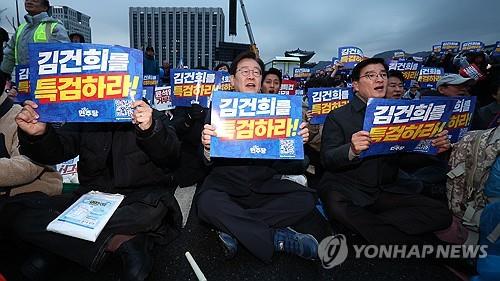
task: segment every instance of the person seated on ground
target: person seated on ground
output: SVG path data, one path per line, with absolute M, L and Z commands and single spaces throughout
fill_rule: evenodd
M 321 199 L 329 219 L 337 221 L 358 233 L 371 244 L 422 244 L 426 242 L 425 236 L 435 231 L 447 228 L 451 223 L 451 216 L 446 205 L 438 201 L 423 196 L 410 187 L 397 185 L 397 177 L 399 169 L 398 160 L 401 155 L 395 154 L 359 158 L 360 153 L 369 148 L 371 140 L 368 132 L 362 130 L 366 107 L 366 103 L 369 98 L 383 98 L 386 94 L 388 67 L 382 58 L 369 58 L 357 64 L 352 72 L 354 96 L 350 103 L 329 113 L 324 125 L 321 152 L 321 158 L 326 171 L 319 185 Z M 451 147 L 447 135 L 447 131 L 443 131 L 432 140 L 432 145 L 438 147 L 440 153 Z
M 264 93 L 276 94 L 279 93 L 282 81 L 282 74 L 280 70 L 275 68 L 270 68 L 269 70 L 265 71 L 263 75 L 262 76 L 262 87 L 261 92 Z
M 15 121 L 15 117 L 21 110 L 21 106 L 13 103 L 4 90 L 6 82 L 6 77 L 0 72 L 0 195 L 7 194 L 12 196 L 20 193 L 36 191 L 40 191 L 49 195 L 53 195 L 60 194 L 62 190 L 62 178 L 60 174 L 51 167 L 42 165 L 35 163 L 25 156 L 20 155 L 18 147 L 17 125 Z
M 108 253 L 116 252 L 123 262 L 121 280 L 145 280 L 152 269 L 152 246 L 157 243 L 167 243 L 178 235 L 182 221 L 180 209 L 173 195 L 173 181 L 170 172 L 171 166 L 178 161 L 180 144 L 174 131 L 165 115 L 152 109 L 148 104 L 141 100 L 133 103 L 132 123 L 67 123 L 59 128 L 54 128 L 51 124 L 38 121 L 39 115 L 35 112 L 38 105 L 31 101 L 26 101 L 23 108 L 16 118 L 21 153 L 40 163 L 52 165 L 71 159 L 79 154 L 78 173 L 80 187 L 71 194 L 49 197 L 34 193 L 23 201 L 19 198 L 11 204 L 7 202 L 0 213 L 0 227 L 17 240 L 25 242 L 40 248 L 42 262 L 37 259 L 31 260 L 23 265 L 22 271 L 28 278 L 37 279 L 55 264 L 50 262 L 50 257 L 61 257 L 77 263 L 93 271 L 98 270 Z M 46 226 L 82 195 L 92 190 L 122 194 L 126 197 L 102 231 L 95 242 L 88 241 L 47 231 Z M 39 269 L 38 264 L 49 264 Z
M 210 122 L 210 114 L 208 114 L 202 135 L 202 140 L 205 158 L 212 169 L 196 196 L 196 202 L 199 218 L 217 229 L 228 258 L 235 255 L 239 244 L 249 250 L 254 256 L 267 263 L 271 262 L 273 255 L 278 252 L 288 252 L 307 259 L 317 259 L 317 252 L 318 242 L 312 235 L 299 233 L 290 227 L 308 215 L 315 208 L 313 191 L 304 186 L 293 181 L 280 179 L 283 174 L 303 174 L 305 169 L 304 160 L 276 160 L 216 158 L 210 159 L 210 148 L 211 138 L 217 135 L 217 130 Z M 261 79 L 264 63 L 251 52 L 246 52 L 236 57 L 230 68 L 230 80 L 236 91 L 246 93 L 258 93 L 261 88 Z M 305 143 L 308 139 L 308 131 L 302 122 L 299 133 Z
M 438 199 L 446 200 L 446 190 L 445 190 L 447 167 L 447 160 L 435 156 L 416 153 L 408 153 L 403 156 L 405 159 L 400 162 L 400 169 L 398 177 L 400 184 L 414 184 L 417 190 L 422 190 L 422 194 Z M 404 90 L 403 85 L 404 81 L 404 77 L 402 72 L 395 70 L 390 70 L 388 73 L 388 83 L 385 98 L 390 99 L 400 99 Z
M 402 72 L 397 70 L 390 70 L 388 73 L 388 83 L 385 98 L 390 99 L 400 99 L 404 93 L 404 77 Z

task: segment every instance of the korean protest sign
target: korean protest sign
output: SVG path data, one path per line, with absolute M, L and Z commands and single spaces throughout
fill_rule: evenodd
M 432 48 L 432 53 L 436 54 L 440 54 L 441 52 L 441 45 L 433 45 Z
M 216 88 L 213 90 L 228 91 L 233 91 L 234 89 L 235 88 L 231 85 L 230 78 L 230 74 L 226 71 L 217 71 L 216 76 L 216 81 L 220 81 L 221 82 L 216 84 Z
M 77 157 L 56 165 L 56 170 L 61 174 L 64 183 L 78 183 L 78 178 L 77 165 L 79 160 L 79 156 L 77 156 Z
M 198 104 L 203 107 L 208 108 L 210 97 L 212 93 L 220 82 L 216 78 L 216 72 L 208 70 L 182 69 L 171 69 L 171 85 L 173 88 L 173 105 L 190 107 L 194 103 Z
M 42 122 L 127 122 L 131 120 L 132 106 L 133 101 L 142 98 L 142 62 L 143 56 L 141 51 L 120 46 L 103 45 L 99 44 L 61 43 L 38 43 L 29 45 L 30 62 L 29 66 L 30 78 L 30 99 L 39 104 L 38 112 Z
M 484 47 L 484 43 L 480 41 L 468 41 L 462 43 L 461 51 L 470 51 L 472 52 L 477 51 L 481 51 Z
M 175 108 L 172 103 L 172 96 L 171 87 L 169 86 L 165 86 L 163 87 L 156 87 L 154 92 L 154 96 L 153 100 L 154 108 L 161 111 L 168 110 Z
M 212 97 L 211 123 L 216 127 L 217 137 L 212 137 L 210 153 L 211 157 L 244 158 L 271 159 L 304 159 L 302 137 L 298 135 L 300 125 L 302 121 L 301 97 L 271 94 L 256 94 L 216 91 Z
M 404 86 L 405 88 L 409 88 L 412 80 L 417 80 L 420 68 L 421 68 L 422 64 L 423 63 L 409 60 L 399 60 L 397 61 L 393 60 L 388 63 L 389 69 L 390 70 L 397 70 L 402 72 L 404 77 Z
M 421 88 L 435 88 L 436 86 L 437 81 L 439 81 L 444 75 L 444 69 L 442 68 L 428 67 L 421 67 L 419 73 L 418 77 L 417 82 L 419 82 Z
M 399 152 L 417 152 L 429 154 L 436 154 L 438 149 L 431 145 L 431 141 L 434 136 L 444 130 L 450 118 L 456 101 L 441 99 L 405 100 L 369 99 L 367 106 L 364 122 L 363 130 L 369 132 L 372 142 L 368 150 L 362 152 L 361 157 L 366 157 L 376 155 L 389 154 Z
M 459 71 L 459 74 L 464 77 L 467 77 L 472 78 L 475 80 L 479 80 L 484 78 L 485 77 L 483 73 L 482 73 L 480 69 L 477 65 L 473 63 L 461 68 Z
M 364 59 L 363 51 L 360 48 L 352 46 L 348 46 L 346 47 L 342 47 L 338 48 L 338 55 L 340 62 L 342 62 L 344 66 L 344 69 L 353 69 L 356 64 L 360 62 Z
M 307 93 L 309 109 L 312 111 L 312 117 L 309 123 L 314 125 L 319 124 L 323 124 L 329 112 L 336 109 L 341 107 L 347 104 L 352 97 L 352 88 L 342 88 L 309 88 Z
M 27 100 L 31 97 L 30 96 L 29 65 L 16 65 L 15 73 L 16 77 L 15 77 L 17 85 L 17 89 L 18 93 L 16 97 L 14 99 L 15 102 L 21 104 L 26 100 Z
M 156 86 L 158 83 L 158 76 L 156 75 L 144 75 L 143 78 L 143 86 Z
M 441 44 L 441 53 L 446 53 L 448 52 L 455 53 L 455 54 L 459 52 L 460 46 L 460 42 L 456 41 L 443 41 Z
M 292 80 L 285 79 L 284 81 L 283 79 L 278 94 L 283 95 L 295 95 L 296 87 L 296 82 Z
M 393 57 L 393 59 L 397 60 L 400 59 L 405 58 L 406 55 L 404 51 L 396 51 L 398 52 L 394 52 Z
M 309 78 L 311 75 L 311 70 L 308 68 L 294 68 L 294 78 Z
M 469 131 L 472 119 L 476 104 L 476 96 L 447 97 L 441 96 L 424 96 L 424 100 L 433 99 L 437 99 L 452 100 L 454 103 L 452 109 L 452 114 L 449 121 L 444 129 L 448 130 L 448 134 L 450 137 L 450 143 L 456 143 Z

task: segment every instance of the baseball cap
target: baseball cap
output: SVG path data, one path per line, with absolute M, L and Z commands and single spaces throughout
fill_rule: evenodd
M 474 84 L 475 80 L 471 78 L 465 78 L 457 74 L 448 74 L 440 79 L 436 84 L 436 88 L 437 87 L 445 85 L 460 85 L 466 83 Z

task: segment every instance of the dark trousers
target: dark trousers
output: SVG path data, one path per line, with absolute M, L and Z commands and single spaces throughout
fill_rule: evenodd
M 371 205 L 364 207 L 357 206 L 348 197 L 337 191 L 329 190 L 321 193 L 321 198 L 324 204 L 328 217 L 344 225 L 357 232 L 371 244 L 422 244 L 429 243 L 428 237 L 432 236 L 432 232 L 447 228 L 451 224 L 452 218 L 450 213 L 446 205 L 433 199 L 417 194 L 398 194 L 385 192 L 381 192 L 377 200 Z
M 88 241 L 52 232 L 46 231 L 46 226 L 79 197 L 68 194 L 51 197 L 38 193 L 28 193 L 5 204 L 0 212 L 0 230 L 12 239 L 19 240 L 29 243 L 56 255 L 73 261 L 93 271 L 97 270 L 101 264 L 104 257 L 107 244 L 114 234 L 126 234 L 130 235 L 141 234 L 156 236 L 168 235 L 173 230 L 165 225 L 166 216 L 180 215 L 180 210 L 174 210 L 166 207 L 162 196 L 173 197 L 168 191 L 158 191 L 156 199 L 152 200 L 154 195 L 150 197 L 142 197 L 143 201 L 139 200 L 142 194 L 136 197 L 135 192 L 127 193 L 126 198 L 112 216 L 95 242 Z
M 213 189 L 206 189 L 197 196 L 197 200 L 198 216 L 204 221 L 212 225 L 216 228 L 233 236 L 246 248 L 254 255 L 265 262 L 270 262 L 274 252 L 274 246 L 273 237 L 275 228 L 287 227 L 292 225 L 299 221 L 313 210 L 314 206 L 314 198 L 312 193 L 307 191 L 302 191 L 297 188 L 297 191 L 292 191 L 287 193 L 269 194 L 252 193 L 247 196 L 241 197 L 235 197 L 230 195 L 226 192 Z M 263 185 L 269 185 L 269 189 L 273 189 L 273 184 L 292 185 L 297 185 L 296 183 L 286 180 L 270 180 Z

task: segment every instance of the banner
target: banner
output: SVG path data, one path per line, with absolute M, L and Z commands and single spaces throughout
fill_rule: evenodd
M 469 41 L 467 42 L 463 42 L 462 44 L 461 51 L 470 51 L 472 52 L 477 51 L 481 51 L 484 47 L 484 43 L 480 41 Z
M 311 75 L 311 70 L 308 68 L 294 68 L 294 73 L 293 77 L 296 78 L 309 78 Z
M 27 100 L 31 97 L 30 96 L 29 65 L 16 65 L 15 72 L 15 78 L 17 85 L 17 96 L 14 98 L 14 102 L 21 104 L 26 100 Z
M 220 84 L 220 80 L 217 81 L 215 71 L 205 70 L 183 69 L 171 69 L 171 85 L 173 88 L 174 93 L 173 98 L 173 105 L 180 106 L 191 107 L 192 104 L 198 104 L 205 108 L 209 108 L 209 99 L 213 91 L 217 88 L 217 84 Z
M 475 111 L 476 101 L 476 96 L 460 97 L 424 96 L 424 99 L 438 99 L 451 100 L 455 102 L 450 120 L 445 128 L 447 130 L 450 137 L 450 143 L 456 143 L 469 131 L 473 115 Z
M 441 53 L 446 53 L 450 52 L 455 54 L 459 52 L 460 46 L 460 42 L 456 41 L 443 41 L 441 44 Z
M 364 122 L 363 130 L 369 132 L 372 142 L 368 150 L 362 152 L 361 157 L 388 154 L 399 152 L 417 152 L 429 154 L 437 154 L 437 148 L 431 145 L 431 141 L 434 136 L 444 130 L 447 123 L 450 119 L 455 101 L 444 99 L 407 100 L 379 99 L 370 98 L 368 102 Z
M 340 60 L 344 65 L 344 69 L 353 69 L 356 64 L 360 62 L 364 59 L 363 51 L 360 48 L 352 46 L 348 46 L 346 47 L 342 47 L 338 48 L 338 56 Z
M 418 77 L 417 82 L 419 82 L 421 88 L 430 88 L 435 89 L 437 81 L 439 81 L 444 75 L 444 69 L 442 68 L 428 67 L 421 67 Z
M 29 66 L 30 80 L 30 98 L 38 104 L 39 121 L 46 122 L 127 122 L 131 120 L 132 106 L 134 100 L 142 99 L 142 65 L 143 55 L 141 51 L 120 46 L 113 45 L 70 43 L 29 43 L 30 62 Z
M 216 81 L 221 81 L 220 84 L 216 84 L 216 89 L 213 90 L 216 91 L 214 90 L 226 91 L 233 91 L 234 89 L 235 88 L 231 85 L 230 78 L 230 74 L 226 71 L 217 71 L 216 76 Z M 219 76 L 220 78 L 220 79 L 218 78 Z
M 309 123 L 313 125 L 319 124 L 323 124 L 329 112 L 336 109 L 341 107 L 347 104 L 353 95 L 352 88 L 309 88 L 307 93 L 308 101 L 308 109 L 312 111 L 312 117 Z
M 278 94 L 283 95 L 295 95 L 296 87 L 296 82 L 292 80 L 282 80 L 282 82 Z
M 422 64 L 423 63 L 408 60 L 404 60 L 394 61 L 394 60 L 389 62 L 389 70 L 396 70 L 401 71 L 404 77 L 404 86 L 405 88 L 409 88 L 411 83 L 411 80 L 417 80 L 420 68 L 421 68 Z
M 500 56 L 500 41 L 497 41 L 496 44 L 495 50 L 493 50 L 492 55 L 495 56 Z
M 212 100 L 211 123 L 216 127 L 217 137 L 212 137 L 211 142 L 210 157 L 273 159 L 304 159 L 302 137 L 298 135 L 300 125 L 302 121 L 302 99 L 298 96 L 293 96 L 270 94 L 255 94 L 217 91 L 213 93 Z
M 166 86 L 162 87 L 156 87 L 155 89 L 153 102 L 154 106 L 154 108 L 160 111 L 169 110 L 176 108 L 174 107 L 172 103 L 172 96 L 171 87 L 169 86 Z

